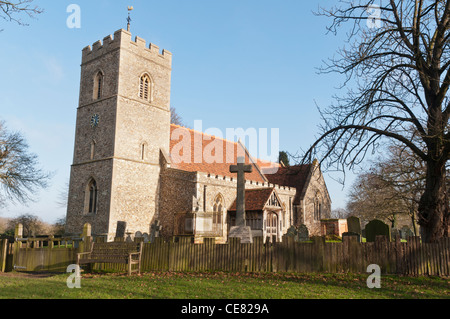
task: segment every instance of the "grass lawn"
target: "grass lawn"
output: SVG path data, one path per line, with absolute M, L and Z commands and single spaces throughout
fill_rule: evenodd
M 180 273 L 156 272 L 130 276 L 114 274 L 83 274 L 80 289 L 69 289 L 66 284 L 69 274 L 49 275 L 37 275 L 13 273 L 0 274 L 0 298 L 7 299 L 450 299 L 450 279 L 422 277 L 418 278 L 391 276 L 381 276 L 381 289 L 368 289 L 366 283 L 368 275 L 340 274 L 254 274 L 212 273 Z

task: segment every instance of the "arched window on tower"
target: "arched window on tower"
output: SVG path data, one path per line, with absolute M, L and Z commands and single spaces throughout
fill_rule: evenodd
M 97 213 L 98 193 L 97 183 L 96 183 L 95 179 L 91 179 L 87 186 L 86 199 L 87 199 L 86 204 L 86 209 L 88 214 L 95 214 Z
M 94 81 L 94 85 L 93 96 L 94 100 L 97 100 L 102 98 L 103 92 L 103 79 L 104 77 L 102 72 L 100 70 L 96 75 Z
M 143 74 L 140 79 L 139 96 L 140 98 L 145 100 L 147 101 L 151 101 L 151 87 L 152 83 L 149 75 L 147 74 Z

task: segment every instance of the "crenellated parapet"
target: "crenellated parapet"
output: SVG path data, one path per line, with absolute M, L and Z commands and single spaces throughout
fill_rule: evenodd
M 132 33 L 122 29 L 115 32 L 114 35 L 110 35 L 104 38 L 103 41 L 97 41 L 91 46 L 85 47 L 82 51 L 82 64 L 88 63 L 93 60 L 108 53 L 120 49 L 127 49 L 143 57 L 168 67 L 171 67 L 172 59 L 172 53 L 166 50 L 160 51 L 160 47 L 152 43 L 150 43 L 147 48 L 146 42 L 144 39 L 137 36 L 132 41 Z
M 198 181 L 204 181 L 208 180 L 212 182 L 223 183 L 230 183 L 236 184 L 237 179 L 229 176 L 224 176 L 215 174 L 198 172 Z M 296 188 L 292 187 L 274 184 L 267 182 L 254 181 L 250 180 L 246 180 L 246 185 L 252 188 L 274 188 L 278 190 L 283 190 L 291 192 L 295 192 Z

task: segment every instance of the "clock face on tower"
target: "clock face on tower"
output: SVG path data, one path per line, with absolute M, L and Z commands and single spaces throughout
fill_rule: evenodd
M 98 126 L 99 122 L 99 116 L 98 114 L 94 114 L 91 118 L 90 121 L 91 127 L 95 128 L 96 127 Z

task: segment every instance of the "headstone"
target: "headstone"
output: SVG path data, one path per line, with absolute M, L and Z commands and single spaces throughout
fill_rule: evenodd
M 151 243 L 154 243 L 155 239 L 155 238 L 160 237 L 160 232 L 162 227 L 160 226 L 160 222 L 161 221 L 157 220 L 151 225 L 150 234 L 150 238 L 149 238 Z
M 117 223 L 116 234 L 115 238 L 124 238 L 125 236 L 127 225 L 127 223 L 123 221 L 118 221 Z
M 395 228 L 391 230 L 391 236 L 394 241 L 398 240 L 396 239 L 400 240 L 401 236 L 401 234 L 400 230 L 399 230 Z
M 237 161 L 239 163 L 236 165 L 230 165 L 230 173 L 237 173 L 237 188 L 236 211 L 236 226 L 231 227 L 229 234 L 229 238 L 240 238 L 242 243 L 253 243 L 253 238 L 251 228 L 252 227 L 246 226 L 245 209 L 245 173 L 252 173 L 252 165 L 245 165 L 245 157 L 239 157 Z
M 386 224 L 383 222 L 379 220 L 372 220 L 367 224 L 365 229 L 366 237 L 366 242 L 375 242 L 376 236 L 387 236 L 387 237 L 389 241 L 391 240 L 391 236 L 390 227 Z
M 360 235 L 361 235 L 361 225 L 360 220 L 358 217 L 352 216 L 348 218 L 347 217 L 348 232 L 351 233 L 356 233 Z
M 133 242 L 133 238 L 130 236 L 134 233 L 128 232 L 126 234 L 126 240 L 124 240 L 128 243 L 132 243 Z
M 287 230 L 286 235 L 286 236 L 291 237 L 295 237 L 293 238 L 297 239 L 298 233 L 298 231 L 296 227 L 294 226 L 292 226 Z
M 401 239 L 407 240 L 407 238 L 414 236 L 414 234 L 412 230 L 407 226 L 403 226 L 401 229 Z
M 144 243 L 148 243 L 149 241 L 149 234 L 148 233 L 144 233 L 143 235 L 144 241 Z
M 135 238 L 142 238 L 143 236 L 143 234 L 139 231 L 138 230 L 135 234 Z
M 310 239 L 309 236 L 309 231 L 306 225 L 303 224 L 299 226 L 298 231 L 298 241 L 301 242 L 308 241 Z
M 351 232 L 344 232 L 342 235 L 342 239 L 344 242 L 344 237 L 349 237 L 353 236 L 357 238 L 357 242 L 361 242 L 362 241 L 361 239 L 361 235 L 359 233 Z

